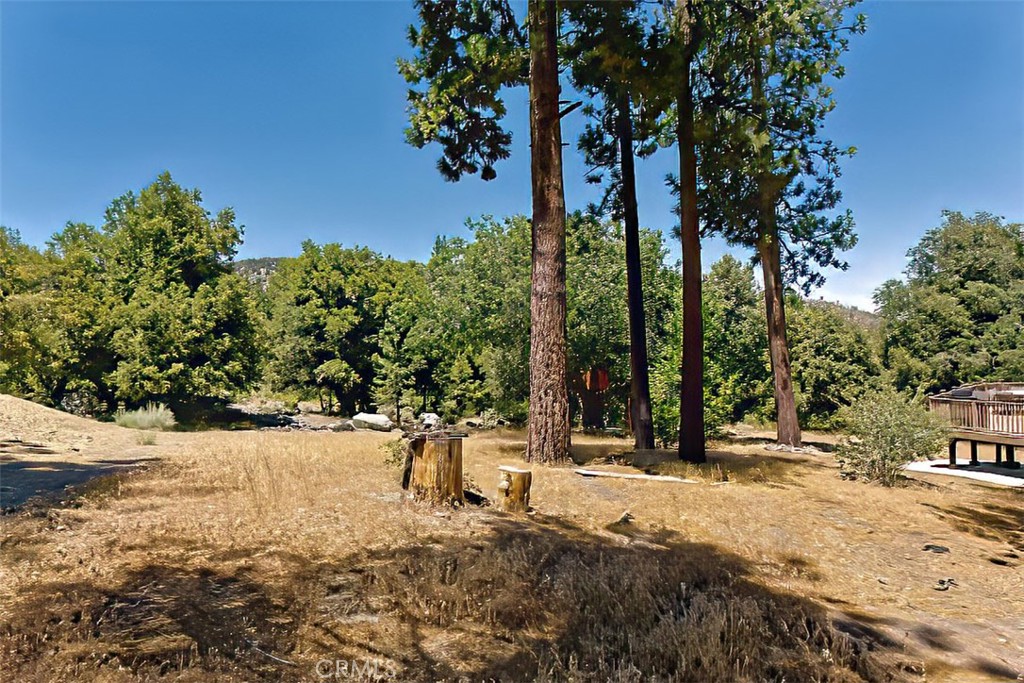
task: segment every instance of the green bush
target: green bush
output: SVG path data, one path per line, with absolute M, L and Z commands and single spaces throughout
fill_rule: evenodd
M 169 430 L 176 424 L 173 412 L 163 403 L 156 404 L 151 402 L 144 407 L 130 412 L 120 408 L 115 415 L 115 421 L 119 426 L 136 429 L 149 430 Z
M 404 467 L 409 445 L 405 439 L 400 437 L 398 438 L 381 443 L 379 447 L 384 455 L 384 461 L 385 465 L 395 468 L 400 468 Z
M 850 436 L 836 451 L 843 475 L 863 479 L 891 486 L 898 480 L 902 466 L 910 462 L 931 457 L 941 448 L 945 438 L 945 432 L 942 422 L 915 400 L 889 387 L 867 393 L 841 412 L 841 418 Z

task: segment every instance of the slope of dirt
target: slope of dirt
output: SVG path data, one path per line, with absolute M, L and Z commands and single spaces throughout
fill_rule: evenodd
M 117 473 L 155 459 L 179 440 L 172 434 L 149 435 L 144 438 L 141 432 L 73 415 L 11 396 L 0 394 L 0 510 L 9 510 L 37 496 L 52 498 L 63 495 L 67 488 L 81 486 L 97 478 Z M 147 446 L 143 442 L 155 442 Z
M 38 444 L 57 452 L 76 452 L 98 447 L 121 445 L 126 439 L 126 431 L 115 425 L 77 416 L 8 395 L 0 394 L 0 440 L 16 440 Z

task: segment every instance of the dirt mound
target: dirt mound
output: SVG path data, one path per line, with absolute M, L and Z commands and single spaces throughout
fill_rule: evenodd
M 125 430 L 115 425 L 76 416 L 8 395 L 0 394 L 0 440 L 11 442 L 17 441 L 40 445 L 56 451 L 79 451 L 91 446 L 119 444 L 125 438 Z

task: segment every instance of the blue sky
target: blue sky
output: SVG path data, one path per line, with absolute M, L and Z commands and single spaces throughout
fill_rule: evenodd
M 435 169 L 436 149 L 417 150 L 404 143 L 405 85 L 394 69 L 395 58 L 408 54 L 404 28 L 415 18 L 410 5 L 400 2 L 251 3 L 247 2 L 2 2 L 0 12 L 0 222 L 21 231 L 27 242 L 40 245 L 69 219 L 100 225 L 104 207 L 116 196 L 149 183 L 165 168 L 183 185 L 201 188 L 209 210 L 231 205 L 247 230 L 240 257 L 294 255 L 303 239 L 366 245 L 399 258 L 426 258 L 437 234 L 464 234 L 463 221 L 470 216 L 530 212 L 526 92 L 509 93 L 509 123 L 515 135 L 513 158 L 498 167 L 498 180 L 445 183 Z M 836 88 L 837 105 L 827 131 L 840 145 L 855 145 L 860 153 L 846 164 L 841 186 L 857 221 L 860 243 L 849 255 L 850 271 L 833 274 L 818 295 L 869 308 L 872 289 L 902 271 L 905 251 L 940 220 L 940 210 L 987 211 L 1024 221 L 1024 2 L 864 2 L 870 25 L 846 57 L 848 75 Z M 639 166 L 641 222 L 668 232 L 675 221 L 662 177 L 676 165 L 675 150 L 665 150 Z M 596 197 L 596 189 L 582 183 L 583 167 L 572 147 L 566 153 L 567 203 L 578 209 Z M 711 239 L 705 244 L 705 268 L 727 248 Z M 565 139 L 573 140 L 582 123 L 577 116 L 566 122 Z

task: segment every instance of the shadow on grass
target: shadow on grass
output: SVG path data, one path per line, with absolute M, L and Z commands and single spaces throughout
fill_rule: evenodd
M 68 488 L 84 489 L 86 485 L 102 487 L 101 478 L 115 480 L 117 475 L 151 462 L 154 458 L 140 458 L 132 460 L 107 460 L 84 463 L 76 463 L 57 461 L 13 460 L 0 461 L 0 509 L 8 512 L 30 501 L 44 505 L 66 496 Z
M 570 457 L 573 465 L 583 465 L 597 461 L 618 461 L 631 451 L 631 444 L 624 441 L 620 443 L 573 443 L 570 447 Z M 497 445 L 497 449 L 501 454 L 522 459 L 526 451 L 526 440 L 522 439 L 508 442 Z
M 767 446 L 777 444 L 777 439 L 771 437 L 765 436 L 746 434 L 727 434 L 719 438 L 721 441 L 738 445 L 762 445 Z M 805 438 L 802 445 L 813 447 L 824 453 L 830 453 L 834 452 L 836 448 L 835 444 L 827 441 L 822 441 L 808 440 Z
M 396 675 L 396 680 L 605 681 L 673 680 L 678 681 L 884 681 L 908 679 L 898 644 L 871 629 L 837 628 L 817 602 L 766 587 L 751 579 L 747 562 L 707 544 L 692 543 L 664 532 L 617 539 L 583 530 L 559 518 L 518 519 L 488 512 L 461 512 L 482 521 L 486 531 L 469 538 L 440 536 L 381 551 L 358 551 L 346 558 L 310 560 L 293 556 L 277 557 L 275 574 L 262 573 L 245 561 L 207 560 L 207 567 L 152 564 L 121 575 L 114 584 L 60 582 L 38 587 L 0 627 L 0 665 L 19 681 L 60 681 L 126 669 L 133 677 L 150 678 L 185 670 L 189 680 L 320 680 L 324 660 L 337 679 L 337 663 Z
M 625 461 L 642 471 L 651 474 L 673 475 L 713 482 L 729 481 L 742 483 L 787 484 L 795 482 L 801 474 L 812 468 L 828 468 L 832 466 L 817 459 L 798 454 L 781 453 L 777 454 L 745 454 L 722 450 L 708 450 L 707 462 L 697 465 L 679 460 L 675 451 L 659 449 L 652 451 L 639 451 L 625 455 Z
M 972 505 L 959 505 L 944 507 L 925 503 L 921 503 L 933 510 L 938 517 L 947 521 L 957 530 L 982 538 L 1007 543 L 1019 553 L 1024 553 L 1024 505 L 1013 507 L 993 502 L 982 502 Z M 1024 503 L 1024 495 L 1014 492 L 1017 497 Z M 1011 559 L 1020 559 L 1016 556 Z

